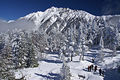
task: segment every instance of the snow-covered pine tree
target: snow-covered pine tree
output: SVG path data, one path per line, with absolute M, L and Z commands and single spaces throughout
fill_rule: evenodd
M 20 65 L 21 58 L 22 57 L 18 55 L 20 55 L 19 52 L 19 45 L 20 39 L 20 35 L 16 32 L 17 33 L 13 33 L 12 36 L 12 48 L 13 60 L 15 67 L 16 68 L 20 68 L 21 64 Z
M 33 44 L 32 39 L 26 31 L 20 31 L 13 33 L 12 38 L 13 36 L 12 42 L 12 46 L 13 50 L 12 48 L 13 56 L 13 61 L 16 69 L 17 68 L 32 67 L 34 67 L 38 66 L 36 57 L 35 50 L 33 49 L 35 49 Z
M 42 32 L 44 31 L 40 32 L 37 31 L 33 32 L 30 34 L 34 48 L 35 52 L 37 56 L 38 60 L 40 60 L 44 59 L 44 54 L 45 56 L 44 52 L 47 47 L 49 47 L 48 44 L 49 46 L 47 39 L 48 41 L 47 37 L 48 38 L 46 33 Z
M 45 36 L 46 35 L 37 31 L 31 33 L 32 42 L 36 47 L 39 51 L 40 52 L 44 52 L 45 49 L 47 45 L 47 42 L 45 41 L 47 41 Z
M 28 40 L 27 42 L 28 37 L 28 33 L 24 31 L 21 31 L 20 36 L 19 49 L 19 57 L 20 55 L 19 59 L 20 57 L 20 62 L 21 66 L 19 67 L 23 68 L 27 66 L 27 65 L 26 61 L 28 57 L 27 56 L 28 48 L 27 44 Z
M 71 79 L 70 76 L 71 78 L 70 69 L 65 60 L 64 59 L 63 63 L 60 73 L 61 77 L 60 80 L 71 80 Z
M 13 59 L 15 66 L 15 68 L 22 68 L 26 66 L 25 59 L 27 52 L 27 48 L 26 44 L 27 42 L 26 37 L 27 33 L 24 31 L 17 31 L 13 33 L 12 36 L 12 46 L 13 50 L 12 51 L 14 56 Z
M 82 32 L 84 32 L 83 28 L 85 27 L 85 23 L 81 23 L 80 28 L 80 33 L 81 31 L 80 38 L 81 45 L 82 53 L 81 51 L 82 56 L 82 60 L 84 60 L 85 48 L 85 34 Z
M 99 46 L 100 46 L 99 54 L 100 56 L 100 60 L 103 61 L 104 55 L 103 51 L 104 47 L 104 43 L 103 38 L 101 35 Z
M 74 35 L 73 28 L 74 27 L 70 27 L 68 30 L 68 32 L 67 37 L 68 35 L 66 42 L 66 46 L 65 44 L 66 48 L 66 53 L 69 53 L 67 55 L 71 57 L 71 62 L 74 55 L 74 51 L 75 49 L 74 48 L 75 44 L 74 40 L 74 36 L 73 33 Z
M 1 49 L 0 60 L 0 78 L 4 80 L 14 80 L 15 79 L 14 76 L 14 72 L 13 74 L 12 70 L 14 67 L 14 65 L 12 59 L 13 59 L 12 52 L 12 47 L 10 42 L 8 39 L 8 42 L 6 42 L 2 50 Z
M 27 42 L 27 56 L 26 54 L 27 60 L 26 61 L 27 67 L 37 67 L 38 66 L 38 62 L 34 48 L 34 46 L 32 42 L 32 38 L 30 37 L 28 37 Z
M 104 44 L 103 37 L 101 36 L 99 45 L 100 47 L 100 49 L 104 49 Z
M 12 63 L 8 63 L 11 61 L 8 61 L 8 59 L 1 58 L 1 54 L 0 57 L 0 78 L 3 80 L 14 80 L 15 79 L 14 74 L 9 67 L 9 65 L 7 65 Z M 9 62 L 6 62 L 7 61 Z
M 104 50 L 104 42 L 103 38 L 104 36 L 103 32 L 104 28 L 104 24 L 102 22 L 99 24 L 100 30 L 100 35 L 101 35 L 99 43 L 100 51 L 99 49 L 100 61 L 103 61 L 104 55 L 103 48 Z M 101 19 L 100 21 L 102 21 Z
M 119 42 L 119 32 L 117 26 L 115 26 L 115 35 L 113 45 L 113 52 L 112 57 L 116 56 L 116 50 L 118 46 Z
M 5 43 L 5 39 L 4 35 L 0 34 L 0 54 L 1 52 L 4 47 Z
M 80 57 L 79 60 L 82 61 L 80 60 L 84 60 L 85 48 L 84 41 L 86 40 L 84 39 L 85 37 L 83 33 L 83 29 L 82 28 L 84 25 L 81 23 L 80 27 L 79 25 L 78 36 L 78 40 L 77 44 L 78 48 L 77 46 Z

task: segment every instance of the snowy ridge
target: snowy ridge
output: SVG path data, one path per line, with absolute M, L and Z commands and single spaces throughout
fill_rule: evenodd
M 73 23 L 77 23 L 76 20 L 78 21 L 79 19 L 83 19 L 87 21 L 86 25 L 87 24 L 93 25 L 92 24 L 92 23 L 96 17 L 97 19 L 102 18 L 105 20 L 103 21 L 108 20 L 109 22 L 109 19 L 113 18 L 117 19 L 116 18 L 118 18 L 117 20 L 118 21 L 119 21 L 118 19 L 120 19 L 120 16 L 119 15 L 115 15 L 101 16 L 95 16 L 91 14 L 81 10 L 74 10 L 67 8 L 60 8 L 52 7 L 48 9 L 43 12 L 39 11 L 38 12 L 34 12 L 18 19 L 16 20 L 11 20 L 7 22 L 8 21 L 2 21 L 1 19 L 0 24 L 1 29 L 0 32 L 6 32 L 8 29 L 11 30 L 15 28 L 21 29 L 32 30 L 37 30 L 42 27 L 44 27 L 43 25 L 47 26 L 48 25 L 50 26 L 46 28 L 46 32 L 47 30 L 47 29 L 55 24 L 59 25 L 58 27 L 60 27 L 60 25 L 64 26 L 64 27 L 61 28 L 64 29 L 69 22 Z M 116 19 L 115 21 L 114 19 L 115 22 L 116 24 Z M 62 31 L 61 29 L 60 31 Z M 4 28 L 6 29 L 3 29 Z
M 120 15 L 116 15 L 100 16 L 95 16 L 91 14 L 81 10 L 74 10 L 67 8 L 60 8 L 52 7 L 42 12 L 40 11 L 29 14 L 24 17 L 18 18 L 20 19 L 13 21 L 15 20 L 9 21 L 0 21 L 0 28 L 1 26 L 0 32 L 5 32 L 9 30 L 10 31 L 11 31 L 16 28 L 18 29 L 29 30 L 27 31 L 37 30 L 41 32 L 41 30 L 45 32 L 50 35 L 53 35 L 53 33 L 55 34 L 59 32 L 65 35 L 66 37 L 68 32 L 74 32 L 74 36 L 78 35 L 79 29 L 83 29 L 84 34 L 86 39 L 90 35 L 91 35 L 93 40 L 90 40 L 92 39 L 88 38 L 88 41 L 92 41 L 98 38 L 99 39 L 100 35 L 101 26 L 102 27 L 104 27 L 104 35 L 107 35 L 104 38 L 105 41 L 106 41 L 107 37 L 111 42 L 111 38 L 108 38 L 110 35 L 114 37 L 115 26 L 118 27 L 118 33 L 120 30 L 120 26 L 119 28 L 120 22 Z M 93 42 L 94 44 L 98 44 L 99 42 L 99 40 L 95 43 Z M 113 33 L 110 32 L 113 31 Z M 107 42 L 105 42 L 105 43 L 109 43 Z M 104 44 L 107 45 L 109 44 Z M 111 29 L 108 29 L 109 28 Z M 69 31 L 70 30 L 72 31 Z
M 30 20 L 34 21 L 36 25 L 39 24 L 39 23 L 41 20 L 43 12 L 39 11 L 37 12 L 35 14 L 35 12 L 28 15 L 24 17 L 21 17 L 20 20 L 23 19 Z
M 94 19 L 95 16 L 84 11 L 80 10 L 72 10 L 68 8 L 60 8 L 52 7 L 43 12 L 40 11 L 36 12 L 30 14 L 25 16 L 26 17 L 19 18 L 21 19 L 25 19 L 34 21 L 36 25 L 40 24 L 40 23 L 44 18 L 45 20 L 43 22 L 47 21 L 46 20 L 54 15 L 56 15 L 62 18 L 63 19 L 66 17 L 70 18 L 79 17 L 83 17 L 87 19 L 87 20 L 92 19 Z M 61 13 L 64 13 L 62 16 Z

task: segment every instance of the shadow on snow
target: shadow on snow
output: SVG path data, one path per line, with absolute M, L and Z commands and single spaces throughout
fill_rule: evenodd
M 46 75 L 35 73 L 35 75 L 40 76 L 47 79 L 54 80 L 60 80 L 60 75 L 55 73 L 48 73 L 48 75 Z
M 58 60 L 48 60 L 46 59 L 42 61 L 44 61 L 50 63 L 62 63 L 62 61 Z

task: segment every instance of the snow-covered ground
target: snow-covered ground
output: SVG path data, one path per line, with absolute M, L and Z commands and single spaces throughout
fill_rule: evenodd
M 120 59 L 120 53 L 118 50 L 117 55 L 118 56 L 112 57 L 110 56 L 112 52 L 112 51 L 108 49 L 104 49 L 104 53 L 105 55 L 104 60 L 103 62 L 99 62 L 98 59 L 98 50 L 95 50 L 91 49 L 91 50 L 86 52 L 85 56 L 85 60 L 79 62 L 79 56 L 77 56 L 73 57 L 73 61 L 72 62 L 68 62 L 68 66 L 70 67 L 71 76 L 71 80 L 110 80 L 114 80 L 114 78 L 112 79 L 110 75 L 109 74 L 113 73 L 111 69 L 111 67 L 113 70 L 113 68 L 115 69 L 117 65 L 118 63 L 119 65 Z M 41 61 L 39 61 L 39 66 L 35 68 L 30 68 L 18 70 L 16 72 L 16 78 L 20 78 L 22 76 L 26 76 L 24 77 L 28 80 L 59 80 L 60 75 L 58 74 L 60 74 L 60 70 L 62 66 L 62 63 L 57 54 L 48 54 L 45 60 Z M 104 77 L 99 75 L 99 73 L 97 69 L 97 72 L 91 71 L 92 72 L 88 72 L 87 67 L 91 65 L 91 64 L 96 65 L 97 65 L 99 70 L 100 67 L 101 69 L 106 71 Z M 78 76 L 79 75 L 85 76 L 85 79 L 84 79 L 81 77 L 80 79 Z M 118 80 L 120 79 L 120 75 L 119 73 L 117 77 L 119 77 L 115 79 Z M 93 64 L 92 62 L 92 58 L 95 58 L 95 62 Z M 110 71 L 111 70 L 111 73 Z

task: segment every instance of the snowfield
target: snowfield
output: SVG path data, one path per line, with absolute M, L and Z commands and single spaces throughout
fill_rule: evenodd
M 83 61 L 79 61 L 79 56 L 77 56 L 73 57 L 73 61 L 67 63 L 70 68 L 71 78 L 71 80 L 114 80 L 114 79 L 115 78 L 111 78 L 110 74 L 116 72 L 113 70 L 113 72 L 108 73 L 109 69 L 112 71 L 113 68 L 114 70 L 120 63 L 119 63 L 120 61 L 120 54 L 119 54 L 120 52 L 118 51 L 117 50 L 118 55 L 112 58 L 109 56 L 107 55 L 110 55 L 112 51 L 108 49 L 104 49 L 105 56 L 104 61 L 105 62 L 100 62 L 96 61 L 98 60 L 97 56 L 96 58 L 94 57 L 98 55 L 98 50 L 95 50 L 91 49 L 91 50 L 86 52 L 85 56 L 85 60 Z M 59 58 L 57 54 L 48 54 L 45 60 L 39 61 L 39 67 L 33 68 L 27 68 L 19 70 L 16 71 L 16 79 L 21 78 L 23 76 L 25 76 L 25 79 L 28 80 L 59 80 L 60 76 L 60 70 L 62 66 L 62 62 Z M 97 72 L 94 72 L 93 70 L 90 72 L 89 73 L 87 67 L 91 65 L 91 64 L 96 65 L 97 65 L 99 70 L 100 67 L 103 70 L 105 70 L 105 74 L 104 77 L 99 75 L 99 73 L 97 69 Z M 120 79 L 120 74 L 117 73 L 116 78 L 115 80 L 118 80 Z M 92 58 L 95 58 L 95 62 L 93 64 L 91 61 Z M 82 76 L 84 77 L 79 77 L 79 75 Z M 114 77 L 114 74 L 112 74 L 113 76 Z

